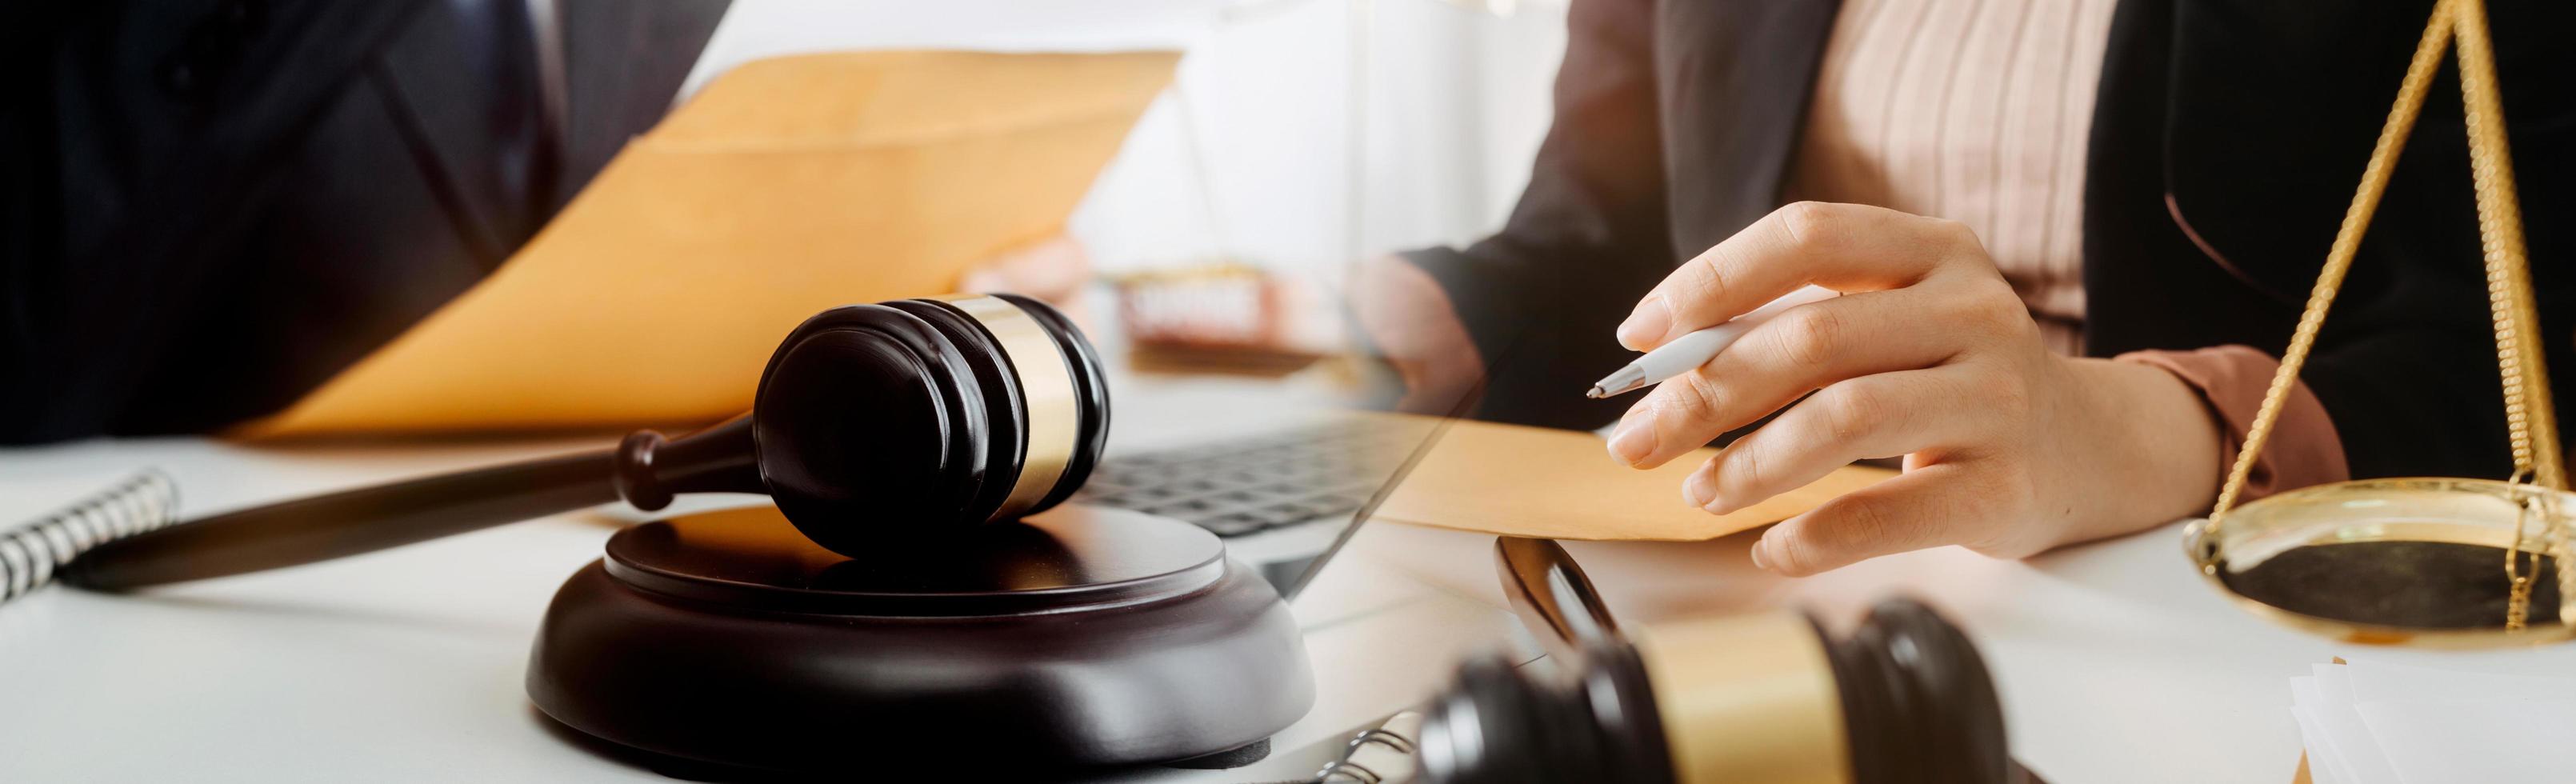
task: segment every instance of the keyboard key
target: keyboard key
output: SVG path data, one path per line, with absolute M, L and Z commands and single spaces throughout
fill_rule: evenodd
M 1204 446 L 1141 455 L 1122 455 L 1100 465 L 1081 495 L 1086 502 L 1190 520 L 1226 536 L 1319 518 L 1346 516 L 1372 496 L 1420 435 L 1401 428 L 1381 428 L 1350 421 Z
M 1303 522 L 1311 518 L 1300 510 L 1290 509 L 1268 508 L 1245 513 L 1246 515 L 1262 521 L 1267 526 L 1275 526 L 1286 525 Z
M 1258 518 L 1242 514 L 1234 514 L 1214 518 L 1200 523 L 1204 527 L 1220 536 L 1236 536 L 1254 532 L 1266 527 L 1266 522 Z

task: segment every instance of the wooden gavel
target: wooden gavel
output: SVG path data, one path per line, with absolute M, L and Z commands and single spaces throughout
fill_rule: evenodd
M 838 307 L 809 318 L 787 336 L 763 370 L 751 412 L 673 440 L 651 430 L 636 431 L 615 448 L 361 488 L 231 512 L 104 544 L 78 558 L 64 577 L 75 585 L 110 591 L 230 575 L 326 560 L 616 501 L 649 511 L 666 507 L 680 493 L 767 493 L 805 537 L 849 556 L 1046 510 L 1077 491 L 1097 463 L 1109 426 L 1108 390 L 1098 355 L 1076 326 L 1045 303 L 1010 295 L 964 295 Z
M 1942 784 L 2035 784 L 2039 780 L 2008 756 L 2001 704 L 1977 649 L 1962 631 L 1925 605 L 1901 597 L 1881 602 L 1848 635 L 1830 635 L 1811 617 L 1787 611 L 1624 627 L 1612 618 L 1585 574 L 1564 549 L 1551 540 L 1505 537 L 1496 541 L 1497 566 L 1513 608 L 1555 661 L 1556 677 L 1543 676 L 1514 657 L 1497 654 L 1463 662 L 1452 684 L 1428 701 L 1418 745 L 1424 780 L 1435 784 L 1518 784 L 1567 780 L 1616 784 L 1709 784 L 1742 781 L 1938 782 Z

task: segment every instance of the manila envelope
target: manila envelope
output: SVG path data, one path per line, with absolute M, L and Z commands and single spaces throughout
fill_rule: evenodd
M 1603 440 L 1590 433 L 1473 421 L 1457 421 L 1441 436 L 1374 514 L 1372 519 L 1515 536 L 1557 539 L 1691 541 L 1711 539 L 1785 519 L 1899 473 L 1882 467 L 1846 466 L 1810 484 L 1726 515 L 1711 515 L 1682 500 L 1682 481 L 1717 450 L 1704 448 L 1652 470 L 1629 469 L 1608 456 Z
M 1056 233 L 1144 110 L 1168 84 L 1179 55 L 1169 52 L 1083 55 L 880 51 L 790 56 L 747 63 L 721 76 L 647 134 L 632 141 L 541 233 L 490 277 L 278 415 L 245 427 L 243 435 L 601 427 L 714 420 L 749 408 L 760 371 L 779 342 L 801 320 L 832 306 L 946 293 L 974 262 Z

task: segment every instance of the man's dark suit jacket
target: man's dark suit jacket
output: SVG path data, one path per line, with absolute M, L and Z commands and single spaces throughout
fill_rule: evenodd
M 2122 0 L 2112 22 L 2091 135 L 2083 220 L 2087 355 L 2244 343 L 2277 355 L 2288 340 L 2431 10 L 2432 0 L 2378 0 L 2314 3 L 2274 0 Z M 1567 49 L 1555 89 L 1556 115 L 1522 199 L 1503 231 L 1464 250 L 1436 249 L 1408 254 L 1448 291 L 1484 357 L 1499 357 L 1481 417 L 1588 429 L 1614 420 L 1627 401 L 1585 401 L 1579 391 L 1628 358 L 1611 335 L 1638 298 L 1674 267 L 1775 209 L 1804 121 L 1819 60 L 1838 8 L 1829 0 L 1574 0 Z M 2354 475 L 2507 475 L 2510 466 L 2455 68 L 2444 68 L 2302 377 L 2333 418 Z M 2576 382 L 2576 271 L 2567 268 L 2576 249 L 2576 5 L 2559 0 L 2491 0 L 2489 12 L 2532 266 L 2558 401 Z
M 563 62 L 558 119 L 546 120 L 534 25 L 522 0 L 41 0 L 0 5 L 0 347 L 0 443 L 59 440 L 93 435 L 207 431 L 280 409 L 478 281 L 536 232 L 625 142 L 661 117 L 728 0 L 557 0 Z

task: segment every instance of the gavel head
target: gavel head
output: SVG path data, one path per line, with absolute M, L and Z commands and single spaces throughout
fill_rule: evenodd
M 1418 746 L 1425 779 L 1436 784 L 1516 784 L 1547 781 L 1582 781 L 1606 784 L 1696 784 L 1739 781 L 1806 781 L 1979 783 L 2012 781 L 2001 707 L 1981 658 L 1967 636 L 1927 606 L 1902 598 L 1882 602 L 1846 637 L 1832 638 L 1808 617 L 1787 613 L 1704 619 L 1646 626 L 1637 635 L 1594 641 L 1549 678 L 1518 666 L 1520 660 L 1499 655 L 1464 662 L 1453 685 L 1427 704 Z
M 1109 428 L 1108 392 L 1098 354 L 1068 318 L 1042 302 L 1006 295 L 962 295 L 839 307 L 811 317 L 788 335 L 772 357 L 759 384 L 750 425 L 760 477 L 785 515 L 814 543 L 848 555 L 881 549 L 887 539 L 933 537 L 985 522 L 1012 519 L 1054 507 L 1079 488 L 1096 465 Z

